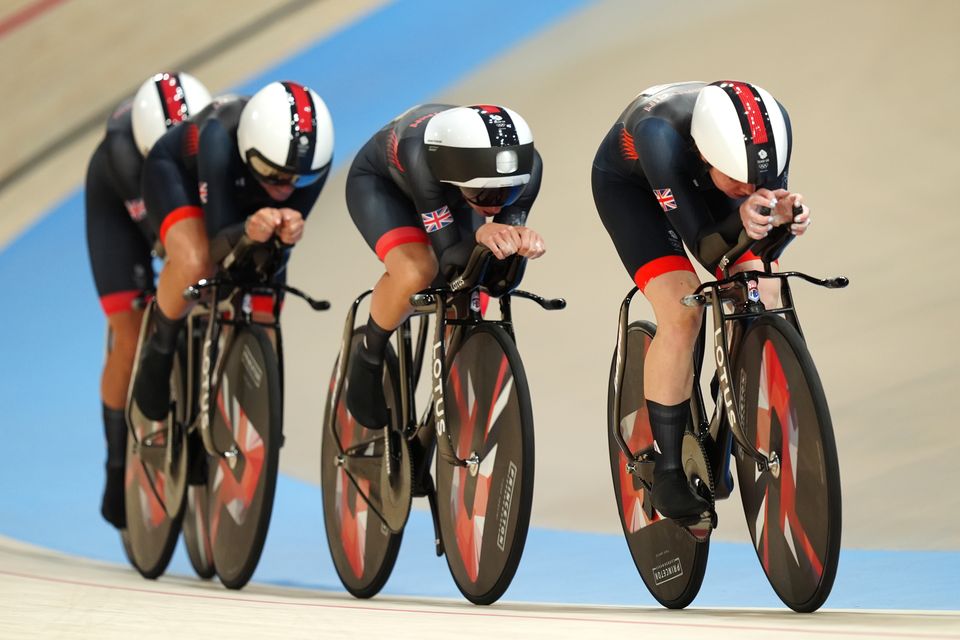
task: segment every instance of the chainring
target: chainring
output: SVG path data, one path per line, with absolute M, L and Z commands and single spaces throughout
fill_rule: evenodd
M 708 501 L 710 505 L 710 512 L 698 521 L 693 523 L 684 525 L 684 529 L 695 539 L 699 542 L 703 542 L 707 540 L 717 523 L 715 508 L 715 489 L 713 477 L 706 451 L 702 443 L 694 434 L 687 432 L 684 436 L 682 444 L 682 458 L 683 468 L 691 485 L 699 495 Z
M 388 428 L 385 433 L 383 460 L 381 467 L 379 492 L 381 501 L 380 514 L 388 528 L 395 533 L 402 531 L 409 515 L 412 499 L 412 486 L 413 474 L 409 446 L 407 441 L 400 432 Z

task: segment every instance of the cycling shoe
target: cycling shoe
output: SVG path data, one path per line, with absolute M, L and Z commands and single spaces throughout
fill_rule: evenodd
M 358 344 L 350 360 L 350 368 L 347 378 L 347 395 L 346 400 L 348 410 L 360 424 L 371 429 L 382 428 L 388 424 L 388 413 L 384 397 L 383 384 L 383 363 L 373 361 Z

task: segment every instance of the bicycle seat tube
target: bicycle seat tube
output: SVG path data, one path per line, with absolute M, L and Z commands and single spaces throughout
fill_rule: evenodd
M 613 389 L 614 396 L 613 401 L 613 410 L 611 414 L 611 420 L 616 420 L 620 413 L 622 398 L 622 389 L 626 360 L 629 319 L 629 308 L 633 298 L 640 289 L 637 287 L 633 287 L 622 302 L 619 315 L 615 360 L 615 373 Z M 618 447 L 630 461 L 635 460 L 636 454 L 630 450 L 620 431 L 619 424 L 611 424 L 607 426 L 613 434 Z

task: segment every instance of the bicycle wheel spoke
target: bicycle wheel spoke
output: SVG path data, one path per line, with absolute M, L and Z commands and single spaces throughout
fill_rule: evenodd
M 222 450 L 233 450 L 235 455 L 212 459 L 208 469 L 208 501 L 209 535 L 216 573 L 227 588 L 240 588 L 248 582 L 258 563 L 268 530 L 275 489 L 281 438 L 282 398 L 280 388 L 279 364 L 270 339 L 261 327 L 252 325 L 238 328 L 223 357 L 223 366 L 215 390 L 215 408 L 211 425 L 216 446 Z
M 793 327 L 779 318 L 762 318 L 746 334 L 737 367 L 739 379 L 746 381 L 746 409 L 745 431 L 755 447 L 775 460 L 775 464 L 761 473 L 747 456 L 738 456 L 738 465 L 742 498 L 749 529 L 762 567 L 778 596 L 789 606 L 799 611 L 813 611 L 824 602 L 832 586 L 839 552 L 840 491 L 835 448 L 828 410 L 818 376 L 802 340 Z
M 533 468 L 532 414 L 521 362 L 511 339 L 498 327 L 482 326 L 467 335 L 452 359 L 445 388 L 447 432 L 458 457 L 469 460 L 468 466 L 453 466 L 440 460 L 437 465 L 437 488 L 440 528 L 449 567 L 460 590 L 471 601 L 485 604 L 495 601 L 509 585 L 520 559 L 528 525 Z

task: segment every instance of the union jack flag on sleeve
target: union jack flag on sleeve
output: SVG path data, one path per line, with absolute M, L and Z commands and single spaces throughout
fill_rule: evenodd
M 432 233 L 437 231 L 452 223 L 453 219 L 448 207 L 445 205 L 440 208 L 432 212 L 420 214 L 425 229 L 427 233 Z
M 663 211 L 665 212 L 676 209 L 677 205 L 671 189 L 654 189 L 653 192 Z

